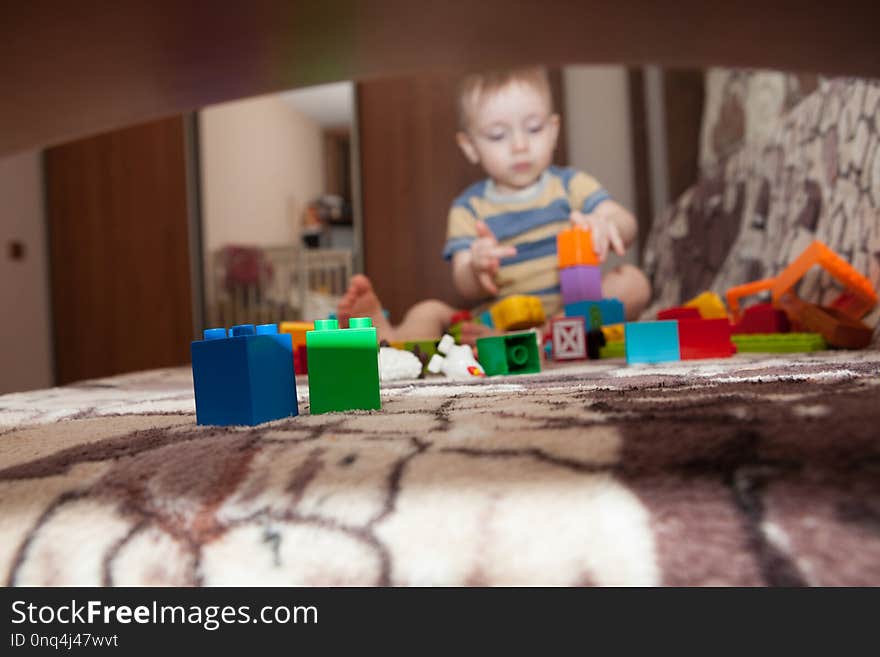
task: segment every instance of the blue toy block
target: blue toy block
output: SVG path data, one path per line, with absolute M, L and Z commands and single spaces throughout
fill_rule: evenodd
M 595 325 L 595 309 L 598 308 L 601 326 L 622 323 L 625 321 L 624 310 L 623 304 L 616 298 L 610 298 L 599 301 L 592 301 L 586 300 L 564 305 L 565 316 L 570 317 L 580 316 L 585 318 L 585 327 L 587 331 L 600 327 Z
M 654 363 L 680 360 L 680 350 L 678 322 L 674 320 L 630 322 L 625 324 L 625 350 L 627 363 Z
M 222 328 L 207 329 L 204 333 L 204 340 L 192 342 L 191 351 L 197 422 L 201 425 L 253 425 L 286 417 L 298 415 L 291 334 L 278 334 L 277 324 L 256 326 L 242 325 L 232 327 L 228 333 Z
M 479 314 L 478 320 L 484 325 L 490 328 L 494 328 L 494 323 L 490 311 L 486 309 L 480 316 Z

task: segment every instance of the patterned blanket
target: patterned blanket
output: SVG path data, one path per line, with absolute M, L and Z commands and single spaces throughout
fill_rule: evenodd
M 880 352 L 870 351 L 780 358 L 746 358 L 627 368 L 618 361 L 572 365 L 533 375 L 454 384 L 441 379 L 384 386 L 382 412 L 309 415 L 306 382 L 299 380 L 301 416 L 256 427 L 218 428 L 196 426 L 189 369 L 161 370 L 0 397 L 0 571 L 10 585 L 880 585 Z

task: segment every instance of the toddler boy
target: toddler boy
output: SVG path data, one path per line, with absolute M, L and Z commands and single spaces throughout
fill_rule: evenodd
M 560 314 L 562 309 L 555 235 L 573 223 L 590 228 L 596 253 L 602 262 L 611 249 L 622 256 L 636 238 L 637 226 L 634 216 L 612 199 L 596 180 L 584 173 L 551 165 L 558 137 L 560 117 L 553 110 L 549 83 L 544 69 L 533 68 L 466 76 L 460 85 L 458 145 L 470 162 L 481 165 L 489 178 L 469 187 L 451 205 L 443 257 L 452 261 L 453 283 L 460 293 L 475 304 L 474 312 L 480 312 L 499 299 L 516 293 L 539 296 L 548 317 Z M 380 338 L 391 341 L 439 337 L 456 309 L 435 299 L 421 302 L 412 307 L 398 326 L 392 326 L 382 314 L 381 305 L 367 277 L 356 275 L 339 307 L 339 317 L 372 316 Z M 603 296 L 621 299 L 628 318 L 636 318 L 650 301 L 650 284 L 642 272 L 629 264 L 608 272 L 602 279 Z M 488 330 L 479 324 L 467 324 L 462 330 L 462 341 L 471 342 Z

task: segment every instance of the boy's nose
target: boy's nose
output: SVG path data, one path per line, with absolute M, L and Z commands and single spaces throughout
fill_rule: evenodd
M 513 135 L 512 146 L 514 152 L 519 152 L 527 149 L 528 141 L 525 135 L 520 131 L 514 131 Z

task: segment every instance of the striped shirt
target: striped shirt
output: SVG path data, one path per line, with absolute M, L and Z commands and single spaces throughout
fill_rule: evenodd
M 471 186 L 453 202 L 448 218 L 447 239 L 443 252 L 444 259 L 449 260 L 459 251 L 467 249 L 476 238 L 476 222 L 483 219 L 502 246 L 512 245 L 517 247 L 516 255 L 501 260 L 497 281 L 500 299 L 515 294 L 526 294 L 540 297 L 548 316 L 556 314 L 562 308 L 556 244 L 556 234 L 570 225 L 569 215 L 574 208 L 588 214 L 610 196 L 593 177 L 570 168 L 550 166 L 534 186 L 512 194 L 499 194 L 490 180 L 481 181 Z

